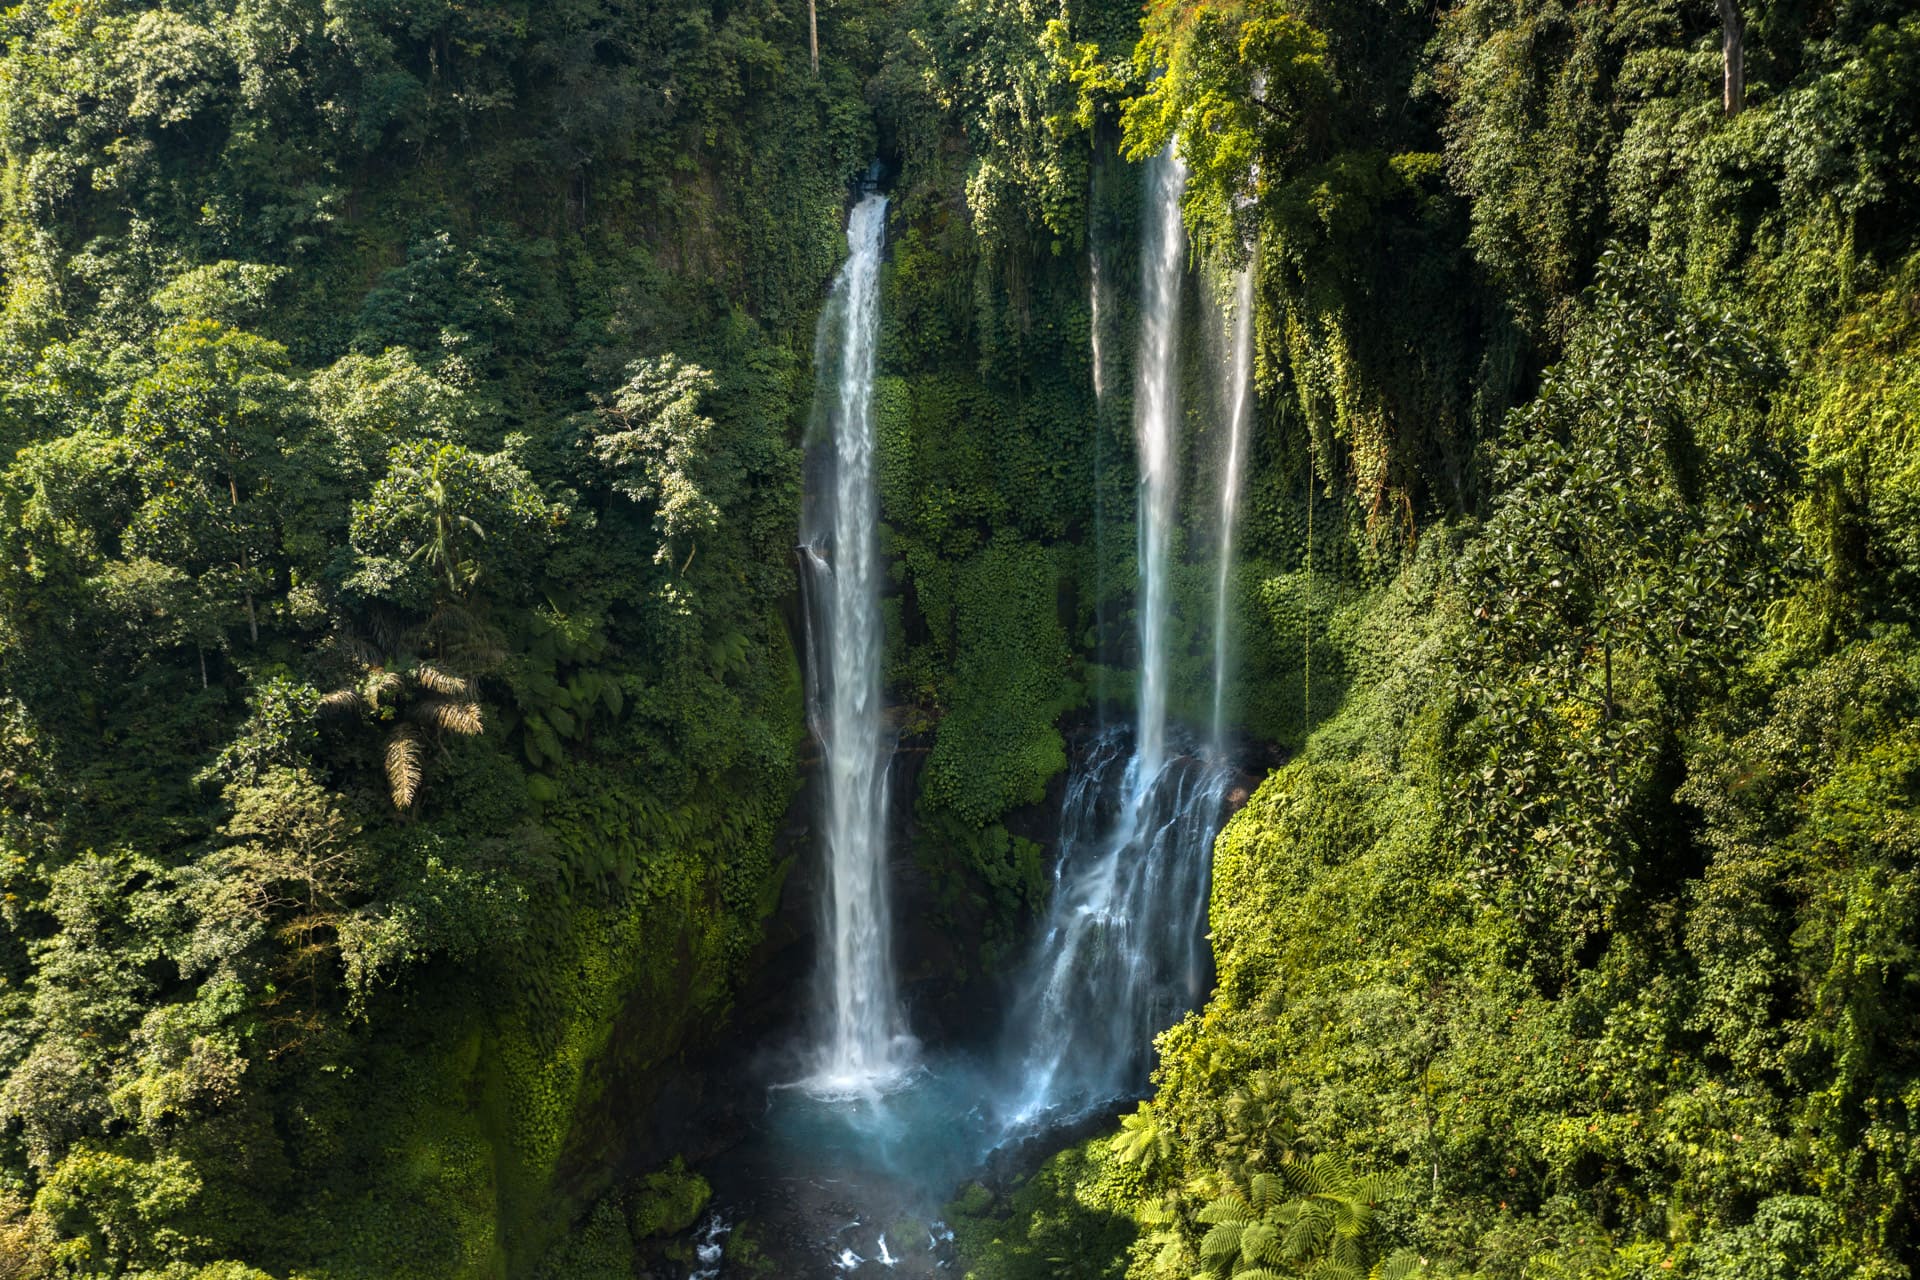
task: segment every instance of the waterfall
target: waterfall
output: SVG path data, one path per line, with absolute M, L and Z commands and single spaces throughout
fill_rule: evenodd
M 1167 618 L 1171 606 L 1169 584 L 1172 527 L 1176 516 L 1177 484 L 1179 307 L 1187 243 L 1179 205 L 1187 173 L 1171 144 L 1150 162 L 1147 182 L 1149 206 L 1142 249 L 1142 310 L 1135 407 L 1139 475 L 1138 524 L 1140 664 L 1134 770 L 1137 784 L 1144 785 L 1158 775 L 1164 762 L 1168 689 Z
M 1104 337 L 1105 286 L 1102 274 L 1101 261 L 1097 249 L 1089 248 L 1090 345 L 1092 382 L 1097 406 L 1103 405 L 1106 397 L 1105 366 L 1103 343 Z
M 870 1093 L 897 1077 L 911 1048 L 899 1011 L 892 963 L 886 856 L 888 743 L 883 719 L 882 636 L 872 405 L 878 325 L 878 278 L 887 200 L 876 192 L 861 199 L 849 216 L 848 253 L 816 335 L 819 403 L 829 438 L 818 444 L 803 505 L 801 557 L 807 608 L 808 715 L 824 754 L 825 876 L 822 914 L 824 1027 L 811 1089 L 832 1094 Z
M 1239 776 L 1189 728 L 1170 722 L 1176 532 L 1181 434 L 1179 329 L 1188 253 L 1180 206 L 1184 174 L 1171 149 L 1148 165 L 1132 422 L 1137 444 L 1136 599 L 1140 666 L 1135 718 L 1077 738 L 1066 787 L 1047 915 L 1014 979 L 999 1042 L 920 1047 L 906 1034 L 889 962 L 884 864 L 886 734 L 882 728 L 872 393 L 877 273 L 885 205 L 875 196 L 856 207 L 848 231 L 851 254 L 818 330 L 816 430 L 810 437 L 802 538 L 811 724 L 825 751 L 822 814 L 829 874 L 823 887 L 821 1044 L 802 1088 L 772 1087 L 754 1122 L 761 1146 L 735 1169 L 759 1198 L 724 1205 L 700 1239 L 697 1276 L 724 1264 L 726 1224 L 769 1211 L 789 1225 L 784 1240 L 807 1257 L 784 1274 L 941 1275 L 957 1263 L 954 1234 L 932 1219 L 955 1188 L 1004 1157 L 1032 1151 L 1060 1126 L 1096 1116 L 1146 1091 L 1155 1036 L 1204 1000 L 1213 970 L 1205 929 L 1213 845 Z M 1121 444 L 1120 348 L 1112 346 L 1112 256 L 1090 262 L 1096 403 L 1095 484 L 1105 486 L 1104 444 Z M 1242 466 L 1248 408 L 1235 401 L 1231 474 Z M 1236 487 L 1221 494 L 1229 525 L 1240 498 Z M 1096 488 L 1096 540 L 1106 530 Z
M 1069 778 L 1048 917 L 1012 1012 L 1008 1040 L 1018 1047 L 1019 1075 L 1002 1123 L 1009 1133 L 1070 1119 L 1142 1088 L 1153 1036 L 1203 997 L 1211 963 L 1200 929 L 1207 900 L 1212 842 L 1223 816 L 1231 774 L 1216 761 L 1169 750 L 1167 626 L 1172 529 L 1177 503 L 1179 304 L 1187 252 L 1179 205 L 1185 172 L 1170 149 L 1150 163 L 1135 413 L 1138 443 L 1140 689 L 1130 751 L 1124 732 L 1104 733 Z
M 1253 268 L 1251 263 L 1237 272 L 1234 300 L 1229 325 L 1228 447 L 1222 474 L 1219 501 L 1219 541 L 1214 625 L 1214 680 L 1211 721 L 1212 744 L 1217 751 L 1224 743 L 1224 698 L 1229 669 L 1228 627 L 1230 576 L 1253 406 L 1252 381 L 1252 332 Z
M 1211 970 L 1202 925 L 1208 896 L 1211 848 L 1224 815 L 1230 772 L 1192 754 L 1176 755 L 1151 778 L 1141 779 L 1122 732 L 1103 734 L 1069 780 L 1049 914 L 1025 987 L 1014 1009 L 1012 1037 L 1025 1041 L 1020 1076 L 1002 1124 L 1009 1133 L 1071 1120 L 1115 1099 L 1135 1094 L 1145 1083 L 1154 1036 L 1203 1000 Z

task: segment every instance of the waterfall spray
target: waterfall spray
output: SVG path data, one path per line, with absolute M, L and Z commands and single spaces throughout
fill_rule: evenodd
M 869 193 L 851 211 L 847 235 L 850 252 L 820 322 L 815 348 L 828 439 L 822 441 L 804 503 L 801 554 L 808 609 L 809 719 L 824 752 L 826 871 L 823 898 L 823 1039 L 810 1087 L 822 1093 L 871 1093 L 898 1076 L 911 1047 L 899 1012 L 892 961 L 885 843 L 888 807 L 886 767 L 890 751 L 883 719 L 880 587 L 872 400 L 878 328 L 878 278 L 885 223 L 886 197 Z

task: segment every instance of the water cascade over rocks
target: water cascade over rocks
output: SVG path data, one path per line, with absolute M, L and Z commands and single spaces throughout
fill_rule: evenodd
M 815 353 L 822 389 L 818 410 L 824 429 L 803 504 L 801 551 L 808 632 L 808 710 L 811 727 L 823 750 L 826 873 L 821 917 L 823 1034 L 809 1088 L 826 1094 L 862 1094 L 896 1083 L 913 1052 L 897 1003 L 886 865 L 888 735 L 883 718 L 881 580 L 872 406 L 879 318 L 879 274 L 887 204 L 885 195 L 865 194 L 850 214 L 847 236 L 850 253 L 819 323 Z

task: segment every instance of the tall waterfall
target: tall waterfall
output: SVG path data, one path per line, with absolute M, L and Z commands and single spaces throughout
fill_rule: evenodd
M 1217 750 L 1223 743 L 1225 690 L 1229 672 L 1228 628 L 1230 577 L 1253 406 L 1252 383 L 1252 332 L 1253 266 L 1249 264 L 1237 273 L 1229 326 L 1228 447 L 1223 467 L 1219 503 L 1219 541 L 1214 624 L 1214 680 L 1211 721 L 1212 741 Z
M 1153 1036 L 1204 996 L 1210 961 L 1202 936 L 1212 843 L 1222 818 L 1230 775 L 1215 762 L 1168 749 L 1168 624 L 1173 523 L 1177 513 L 1179 310 L 1187 247 L 1179 206 L 1185 171 L 1170 149 L 1150 163 L 1135 411 L 1138 446 L 1139 693 L 1131 749 L 1122 731 L 1103 734 L 1069 779 L 1049 914 L 1009 1023 L 1009 1040 L 1021 1045 L 1019 1075 L 1002 1124 L 1010 1131 L 1072 1118 L 1141 1088 Z
M 1138 524 L 1140 666 L 1134 770 L 1141 784 L 1157 776 L 1164 761 L 1168 689 L 1167 619 L 1171 605 L 1169 583 L 1172 530 L 1177 513 L 1178 363 L 1179 312 L 1187 243 L 1179 205 L 1186 178 L 1185 168 L 1171 145 L 1148 164 L 1148 211 L 1143 239 L 1141 325 L 1135 400 L 1135 414 L 1139 471 Z
M 801 551 L 807 617 L 810 724 L 824 751 L 826 872 L 823 899 L 822 1037 L 811 1087 L 821 1093 L 870 1094 L 898 1075 L 911 1048 L 900 1013 L 893 970 L 886 859 L 887 763 L 891 750 L 883 720 L 880 585 L 872 403 L 879 315 L 878 280 L 886 213 L 886 197 L 869 193 L 853 208 L 848 226 L 849 259 L 841 270 L 816 334 L 816 366 L 820 380 L 818 407 L 829 438 L 818 443 L 803 504 Z

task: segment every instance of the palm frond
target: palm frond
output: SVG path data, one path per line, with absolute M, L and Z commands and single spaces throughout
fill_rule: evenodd
M 384 762 L 392 799 L 396 808 L 404 811 L 411 807 L 417 795 L 422 778 L 424 754 L 423 744 L 417 730 L 411 724 L 401 724 L 387 741 Z
M 1268 1222 L 1250 1224 L 1243 1232 L 1240 1243 L 1242 1256 L 1248 1261 L 1256 1264 L 1278 1265 L 1288 1261 L 1280 1228 Z
M 1284 1200 L 1285 1185 L 1282 1180 L 1268 1173 L 1255 1173 L 1249 1181 L 1250 1202 L 1254 1210 L 1263 1217 L 1268 1214 Z
M 1397 1172 L 1386 1172 L 1367 1176 L 1359 1179 L 1354 1192 L 1358 1198 L 1375 1204 L 1396 1198 L 1404 1192 L 1405 1178 Z
M 1203 1223 L 1240 1222 L 1252 1221 L 1256 1216 L 1247 1201 L 1236 1192 L 1230 1192 L 1205 1206 L 1196 1217 Z
M 349 687 L 333 690 L 320 699 L 318 707 L 323 714 L 342 717 L 361 713 L 366 707 L 361 690 Z
M 1315 1252 L 1326 1235 L 1323 1220 L 1311 1212 L 1300 1212 L 1293 1215 L 1284 1236 L 1284 1246 L 1289 1257 L 1296 1259 L 1308 1258 Z
M 421 687 L 429 692 L 445 697 L 461 700 L 471 700 L 473 693 L 472 682 L 466 678 L 455 674 L 433 664 L 422 662 L 414 668 L 414 678 Z
M 1360 1268 L 1347 1261 L 1325 1256 L 1316 1262 L 1306 1273 L 1307 1280 L 1365 1280 L 1365 1272 Z
M 1396 1251 L 1376 1266 L 1372 1274 L 1372 1280 L 1407 1280 L 1425 1274 L 1428 1268 L 1426 1260 L 1411 1249 L 1404 1248 Z
M 374 644 L 359 636 L 349 633 L 340 633 L 336 637 L 339 647 L 346 656 L 363 667 L 375 667 L 382 663 L 382 654 Z
M 415 705 L 414 714 L 422 722 L 439 731 L 471 736 L 479 735 L 485 730 L 479 703 L 451 701 L 435 698 L 423 700 Z

